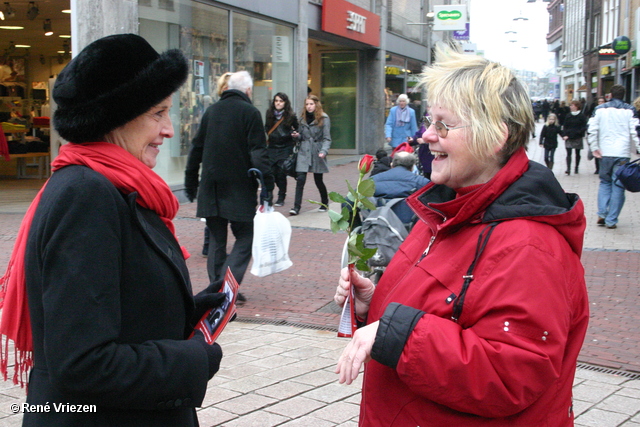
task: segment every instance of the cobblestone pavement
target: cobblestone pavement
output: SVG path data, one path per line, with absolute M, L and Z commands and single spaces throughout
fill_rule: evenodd
M 345 236 L 329 232 L 327 215 L 317 211 L 316 205 L 303 203 L 301 215 L 290 218 L 293 228 L 290 253 L 294 266 L 276 275 L 259 278 L 247 273 L 241 289 L 248 300 L 239 310 L 239 320 L 230 324 L 219 339 L 225 354 L 220 371 L 212 380 L 199 417 L 202 426 L 357 426 L 360 380 L 350 386 L 338 385 L 333 369 L 346 340 L 335 336 L 339 314 L 331 302 L 340 265 L 339 257 Z M 640 224 L 640 194 L 629 193 L 616 230 L 595 226 L 598 180 L 593 163 L 583 158 L 578 175 L 565 176 L 564 149 L 557 150 L 554 172 L 567 192 L 577 192 L 583 200 L 588 223 L 582 260 L 584 265 L 591 306 L 590 326 L 580 357 L 574 388 L 576 426 L 640 426 L 640 293 L 638 289 L 640 266 L 640 241 L 632 233 Z M 28 186 L 7 192 L 0 180 L 0 271 L 5 269 L 26 204 L 36 192 Z M 195 204 L 182 204 L 175 222 L 180 241 L 193 254 L 188 263 L 195 291 L 207 285 L 206 258 L 200 256 L 204 224 L 195 217 Z M 329 191 L 346 192 L 345 178 L 353 182 L 357 177 L 353 158 L 332 156 L 330 173 L 324 176 Z M 8 382 L 0 385 L 0 426 L 20 426 L 21 414 L 11 414 L 10 403 L 24 403 L 24 391 Z M 320 200 L 312 180 L 308 180 L 305 190 L 305 199 Z M 542 162 L 542 153 L 536 143 L 529 147 L 530 158 Z M 286 206 L 276 209 L 286 216 L 292 200 L 288 197 Z M 294 194 L 294 181 L 289 179 L 289 193 Z

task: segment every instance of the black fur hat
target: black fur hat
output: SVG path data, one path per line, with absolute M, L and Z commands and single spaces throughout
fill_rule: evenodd
M 84 48 L 60 73 L 54 86 L 52 95 L 57 105 L 53 120 L 55 128 L 64 139 L 77 143 L 103 141 L 106 134 L 136 118 L 173 93 L 183 84 L 187 77 L 188 69 L 186 58 L 177 48 L 158 54 L 146 40 L 136 34 L 119 34 L 105 37 L 95 41 Z

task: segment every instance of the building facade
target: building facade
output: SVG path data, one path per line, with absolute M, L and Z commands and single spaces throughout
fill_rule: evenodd
M 144 37 L 159 51 L 171 48 L 181 48 L 190 62 L 189 80 L 175 96 L 172 115 L 176 135 L 164 145 L 156 170 L 175 190 L 180 189 L 190 143 L 206 107 L 217 100 L 215 81 L 223 72 L 248 70 L 254 78 L 253 103 L 264 115 L 274 95 L 281 91 L 290 96 L 295 113 L 301 113 L 307 93 L 318 95 L 331 119 L 333 144 L 330 154 L 349 154 L 372 153 L 383 145 L 386 114 L 399 94 L 406 93 L 414 100 L 422 101 L 422 94 L 415 89 L 418 74 L 429 61 L 429 31 L 426 25 L 405 25 L 419 22 L 430 8 L 429 0 L 402 1 L 392 0 L 274 0 L 267 2 L 248 0 L 211 1 L 205 0 L 121 0 L 117 2 L 102 0 L 72 0 L 73 51 L 77 52 L 93 40 L 109 34 L 124 32 L 137 33 Z

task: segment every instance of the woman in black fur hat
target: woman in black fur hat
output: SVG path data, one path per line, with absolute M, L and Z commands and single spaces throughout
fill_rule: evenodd
M 190 339 L 194 325 L 208 308 L 218 307 L 222 302 L 214 287 L 193 297 L 185 257 L 189 255 L 178 243 L 172 221 L 178 211 L 178 202 L 165 182 L 152 171 L 164 140 L 175 135 L 169 116 L 173 93 L 184 83 L 188 72 L 187 61 L 178 49 L 159 54 L 137 34 L 107 36 L 90 44 L 62 70 L 52 92 L 58 108 L 54 116 L 54 127 L 68 142 L 53 163 L 54 172 L 29 209 L 22 224 L 6 276 L 0 280 L 3 305 L 2 333 L 15 342 L 17 358 L 14 381 L 26 381 L 25 373 L 30 369 L 27 403 L 53 408 L 46 412 L 25 412 L 23 421 L 26 426 L 100 425 L 107 426 L 198 426 L 195 408 L 202 404 L 208 381 L 218 369 L 222 354 L 218 344 L 208 345 L 200 332 Z M 3 354 L 4 374 L 7 354 Z

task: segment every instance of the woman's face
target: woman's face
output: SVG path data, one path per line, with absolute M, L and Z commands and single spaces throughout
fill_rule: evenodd
M 402 99 L 398 101 L 398 106 L 399 104 L 400 108 L 405 108 L 407 105 L 407 100 L 403 98 L 404 99 Z
M 285 101 L 282 100 L 279 96 L 275 96 L 274 101 L 274 105 L 275 109 L 279 111 L 283 110 L 283 109 L 285 105 Z
M 606 102 L 605 98 L 599 98 L 598 101 L 598 105 L 604 104 Z
M 578 111 L 578 107 L 574 104 L 570 104 L 570 111 L 574 112 Z
M 174 134 L 174 130 L 169 116 L 169 112 L 172 105 L 171 95 L 149 110 L 133 120 L 118 128 L 109 133 L 106 137 L 107 141 L 115 144 L 123 148 L 150 168 L 154 168 L 156 164 L 156 159 L 159 152 L 159 146 L 163 144 L 164 138 L 171 138 Z
M 484 183 L 490 180 L 500 169 L 498 161 L 495 157 L 487 155 L 487 159 L 482 161 L 474 157 L 470 149 L 470 127 L 449 130 L 445 139 L 439 137 L 434 126 L 430 126 L 424 133 L 422 137 L 425 142 L 429 144 L 429 149 L 435 157 L 432 163 L 431 180 L 437 184 L 442 184 L 454 189 L 461 188 Z M 430 109 L 430 116 L 433 121 L 442 121 L 450 128 L 469 125 L 463 122 L 447 109 L 434 104 Z
M 316 109 L 316 105 L 314 101 L 310 99 L 307 99 L 305 102 L 305 108 L 307 112 L 311 113 L 315 112 Z
M 549 117 L 548 120 L 550 124 L 554 124 L 556 120 L 555 119 L 554 117 Z

